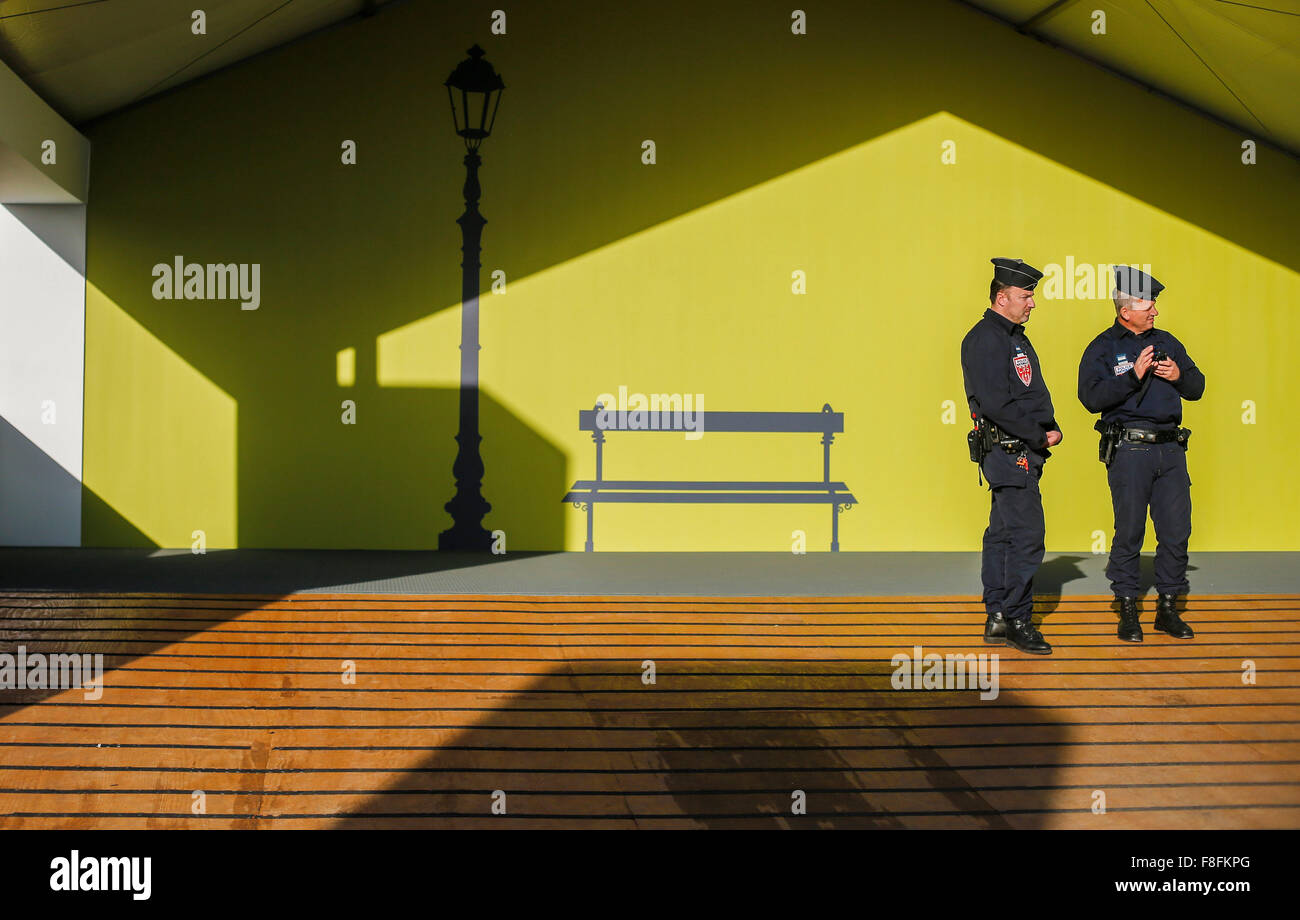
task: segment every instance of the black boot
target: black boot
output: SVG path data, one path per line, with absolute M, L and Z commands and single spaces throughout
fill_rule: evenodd
M 1117 631 L 1117 638 L 1123 641 L 1138 643 L 1142 642 L 1144 638 L 1143 631 L 1140 624 L 1140 615 L 1137 598 L 1131 597 L 1117 597 L 1120 606 L 1119 623 Z
M 1176 608 L 1177 596 L 1172 594 L 1160 594 L 1157 603 L 1157 613 L 1154 623 L 1154 628 L 1175 638 L 1186 639 L 1194 638 L 1194 632 L 1179 616 Z
M 1021 617 L 1007 620 L 1006 635 L 1007 644 L 1021 651 L 1032 654 L 1047 655 L 1052 654 L 1052 648 L 1045 640 L 1038 629 L 1034 627 L 1031 614 Z
M 1006 641 L 1006 634 L 1007 628 L 1006 621 L 999 610 L 987 615 L 983 638 L 985 644 L 998 645 L 1004 645 Z

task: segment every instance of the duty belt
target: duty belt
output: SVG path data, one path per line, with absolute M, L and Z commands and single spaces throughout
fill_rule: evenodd
M 989 423 L 990 432 L 992 439 L 992 443 L 1009 453 L 1018 453 L 1027 449 L 1026 443 L 1022 440 L 1013 438 L 1007 433 L 999 429 L 996 425 Z
M 1181 428 L 1154 430 L 1138 428 L 1124 428 L 1120 435 L 1121 440 L 1160 444 L 1160 443 L 1177 442 L 1181 443 L 1186 441 L 1190 431 Z

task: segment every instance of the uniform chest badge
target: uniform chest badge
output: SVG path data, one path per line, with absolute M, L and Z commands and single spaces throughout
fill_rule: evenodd
M 1017 353 L 1013 360 L 1013 366 L 1019 378 L 1025 386 L 1029 386 L 1032 379 L 1032 367 L 1029 359 L 1024 353 Z
M 1118 376 L 1126 373 L 1134 367 L 1133 362 L 1127 360 L 1127 354 L 1120 354 L 1116 356 L 1116 362 L 1113 366 L 1114 375 Z

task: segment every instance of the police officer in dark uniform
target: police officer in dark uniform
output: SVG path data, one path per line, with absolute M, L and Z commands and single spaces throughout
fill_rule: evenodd
M 1033 578 L 1044 556 L 1045 524 L 1039 485 L 1044 462 L 1061 437 L 1037 355 L 1023 330 L 1034 305 L 1033 290 L 1043 273 L 1018 259 L 995 258 L 989 298 L 991 306 L 961 342 L 961 359 L 967 399 L 976 428 L 971 437 L 972 459 L 979 460 L 982 477 L 988 481 L 992 494 L 989 524 L 983 536 L 982 572 L 983 598 L 987 616 L 983 640 L 990 644 L 1008 644 L 1028 653 L 1048 655 L 1052 649 L 1033 624 Z
M 1130 642 L 1143 641 L 1139 609 L 1139 554 L 1143 545 L 1148 507 L 1156 532 L 1155 580 L 1158 596 L 1154 628 L 1176 638 L 1191 639 L 1195 633 L 1178 615 L 1177 600 L 1189 590 L 1186 573 L 1191 522 L 1190 482 L 1185 455 L 1189 430 L 1180 428 L 1183 399 L 1198 400 L 1204 392 L 1205 378 L 1175 336 L 1153 327 L 1158 311 L 1154 302 L 1165 286 L 1146 273 L 1126 266 L 1116 266 L 1113 298 L 1117 316 L 1111 327 L 1096 337 L 1085 350 L 1079 368 L 1079 398 L 1088 411 L 1101 414 L 1102 460 L 1107 463 L 1116 529 L 1106 572 L 1119 605 L 1118 639 Z

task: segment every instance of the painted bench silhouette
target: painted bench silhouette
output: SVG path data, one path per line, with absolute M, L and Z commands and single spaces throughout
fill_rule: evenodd
M 702 411 L 704 432 L 718 433 L 822 433 L 823 454 L 823 481 L 737 481 L 611 480 L 603 477 L 603 449 L 607 432 L 647 433 L 686 432 L 681 413 L 647 413 L 658 423 L 661 418 L 671 419 L 670 425 L 651 428 L 626 427 L 627 416 L 612 410 L 604 428 L 597 424 L 602 407 L 599 402 L 594 409 L 579 411 L 579 429 L 591 432 L 596 448 L 596 479 L 576 481 L 562 500 L 586 512 L 586 552 L 593 551 L 593 507 L 598 503 L 622 503 L 815 504 L 829 505 L 832 513 L 831 552 L 839 552 L 838 514 L 858 503 L 844 482 L 830 480 L 830 449 L 835 434 L 844 432 L 844 416 L 826 404 L 820 412 L 784 412 Z

